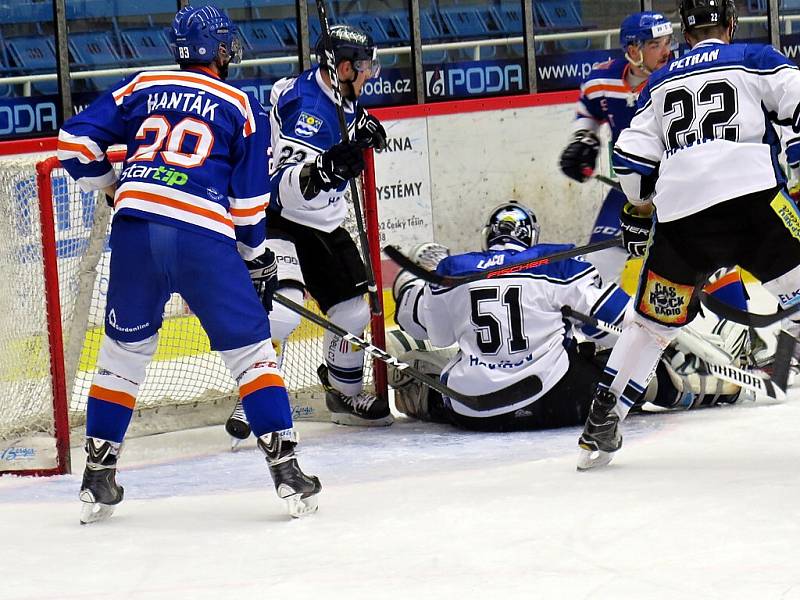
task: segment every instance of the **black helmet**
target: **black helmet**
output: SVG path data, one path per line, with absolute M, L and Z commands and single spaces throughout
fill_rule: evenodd
M 497 244 L 514 243 L 527 247 L 532 247 L 538 243 L 539 232 L 540 228 L 535 215 L 531 209 L 515 202 L 506 202 L 494 208 L 490 213 L 482 230 L 483 249 L 487 250 L 492 246 Z
M 359 29 L 349 25 L 335 25 L 330 28 L 330 38 L 337 66 L 343 61 L 352 61 L 354 70 L 359 71 L 371 70 L 371 77 L 375 77 L 379 74 L 380 66 L 377 57 L 376 47 L 371 36 Z M 315 47 L 318 63 L 323 64 L 325 57 L 323 39 L 321 35 Z
M 731 23 L 733 27 L 731 38 L 733 38 L 738 20 L 738 17 L 734 0 L 678 0 L 678 9 L 684 32 L 691 32 L 696 29 L 705 27 L 718 26 L 726 27 Z

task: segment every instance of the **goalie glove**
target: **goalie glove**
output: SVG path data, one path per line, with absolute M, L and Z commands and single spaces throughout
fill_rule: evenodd
M 386 149 L 387 145 L 387 134 L 384 127 L 378 119 L 368 113 L 363 107 L 359 106 L 357 112 L 355 131 L 355 142 L 365 148 L 373 148 L 379 151 Z
M 637 211 L 637 207 L 627 202 L 623 207 L 620 217 L 620 225 L 622 232 L 623 245 L 630 256 L 635 257 L 640 257 L 644 255 L 647 247 L 653 223 L 653 217 L 640 215 Z
M 272 297 L 278 287 L 278 277 L 276 257 L 270 249 L 266 249 L 264 253 L 259 257 L 251 261 L 246 261 L 246 265 L 249 271 L 250 277 L 263 306 L 268 313 L 272 311 L 273 305 Z
M 418 265 L 430 271 L 435 271 L 441 261 L 450 255 L 450 250 L 445 246 L 432 242 L 427 242 L 416 245 L 409 253 L 409 258 Z M 404 292 L 408 290 L 411 284 L 420 280 L 409 272 L 401 270 L 396 277 L 392 288 L 394 301 L 398 304 Z
M 595 169 L 600 143 L 596 134 L 588 130 L 578 130 L 573 135 L 560 158 L 560 167 L 563 173 L 568 177 L 582 183 L 591 177 Z

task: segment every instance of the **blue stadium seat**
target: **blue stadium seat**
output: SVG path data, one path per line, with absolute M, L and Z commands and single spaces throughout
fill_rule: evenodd
M 271 21 L 277 35 L 285 47 L 293 50 L 297 48 L 298 42 L 297 25 L 295 19 L 280 19 Z
M 20 37 L 6 38 L 5 42 L 9 55 L 17 67 L 28 73 L 53 73 L 56 69 L 56 58 L 51 44 L 48 38 L 39 36 L 33 37 L 22 36 Z M 32 88 L 40 94 L 57 94 L 57 80 L 49 81 L 32 83 Z
M 88 67 L 94 68 L 111 65 L 118 65 L 120 61 L 120 56 L 106 32 L 83 32 L 79 33 L 69 34 L 68 38 L 70 49 L 76 63 L 84 65 Z
M 174 62 L 173 55 L 168 43 L 161 30 L 155 29 L 130 29 L 128 30 L 122 30 L 120 34 L 123 43 L 127 51 L 136 62 L 147 63 L 170 63 Z
M 257 20 L 238 24 L 245 43 L 253 53 L 248 53 L 248 58 L 258 58 L 264 55 L 289 54 L 297 48 L 291 48 L 286 46 L 282 37 L 278 35 L 270 20 Z M 267 79 L 277 79 L 295 74 L 295 66 L 290 63 L 271 65 L 262 65 L 259 69 L 260 74 Z
M 239 24 L 239 29 L 246 44 L 257 54 L 272 54 L 285 51 L 286 47 L 269 20 L 256 20 L 258 21 L 243 22 Z
M 387 36 L 388 45 L 405 45 L 409 43 L 410 39 L 407 14 L 389 13 L 380 13 L 374 16 L 381 25 Z
M 369 34 L 373 39 L 377 47 L 386 47 L 395 42 L 388 34 L 384 28 L 382 21 L 374 16 L 364 14 L 356 15 L 351 14 L 342 18 L 345 23 L 359 28 Z M 397 55 L 381 56 L 382 67 L 393 67 L 398 61 Z
M 69 47 L 75 63 L 85 70 L 91 70 L 107 68 L 121 64 L 121 57 L 113 45 L 109 36 L 106 32 L 83 32 L 69 35 Z M 94 89 L 104 90 L 122 79 L 122 75 L 114 75 L 90 78 L 88 82 Z
M 489 37 L 489 29 L 480 10 L 475 7 L 464 7 L 455 5 L 440 9 L 441 13 L 449 22 L 458 39 L 477 39 Z M 493 59 L 496 55 L 496 48 L 491 46 L 481 48 L 480 57 L 484 59 Z M 474 49 L 465 48 L 460 51 L 460 59 L 469 60 L 474 60 Z
M 493 13 L 496 20 L 501 24 L 502 30 L 507 36 L 512 37 L 522 35 L 524 29 L 522 9 L 519 3 L 509 3 L 487 9 Z M 509 51 L 512 56 L 519 57 L 524 56 L 524 44 L 514 44 L 509 47 Z M 540 54 L 543 50 L 544 46 L 541 42 L 537 42 L 535 52 Z
M 555 31 L 577 31 L 583 29 L 583 24 L 580 15 L 571 0 L 544 0 L 534 4 L 536 15 L 543 25 Z M 557 42 L 557 46 L 566 52 L 586 50 L 591 47 L 591 39 L 562 40 Z

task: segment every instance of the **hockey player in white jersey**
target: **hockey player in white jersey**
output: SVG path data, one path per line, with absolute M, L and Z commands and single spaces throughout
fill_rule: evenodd
M 630 299 L 615 283 L 604 284 L 595 268 L 586 260 L 571 259 L 492 279 L 482 280 L 451 288 L 436 288 L 401 270 L 392 286 L 397 308 L 395 317 L 402 330 L 388 332 L 388 349 L 430 376 L 438 376 L 453 389 L 474 394 L 492 393 L 535 374 L 543 381 L 542 392 L 525 401 L 491 410 L 473 410 L 414 381 L 399 370 L 390 370 L 390 384 L 394 387 L 397 410 L 417 419 L 452 424 L 466 429 L 504 431 L 581 425 L 589 411 L 595 379 L 601 375 L 608 351 L 595 352 L 595 343 L 576 344 L 573 321 L 562 316 L 563 305 L 610 323 L 620 323 Z M 482 231 L 483 251 L 451 256 L 446 248 L 435 243 L 422 244 L 411 252 L 417 264 L 445 275 L 467 275 L 497 265 L 524 261 L 567 248 L 563 245 L 538 244 L 539 226 L 531 209 L 512 201 L 493 208 Z M 659 367 L 658 374 L 645 400 L 661 409 L 684 409 L 737 401 L 740 389 L 704 375 L 698 358 L 685 346 L 677 346 Z M 588 325 L 577 323 L 582 336 L 602 346 L 610 346 L 616 338 Z M 744 349 L 734 347 L 742 332 L 727 326 L 724 339 L 713 338 L 734 355 Z
M 330 320 L 353 334 L 361 335 L 369 321 L 370 311 L 364 296 L 367 278 L 362 258 L 352 237 L 342 226 L 348 210 L 346 195 L 349 179 L 359 176 L 364 167 L 363 148 L 385 148 L 386 133 L 379 121 L 357 103 L 366 80 L 378 75 L 380 69 L 373 40 L 358 28 L 336 24 L 330 32 L 343 101 L 344 113 L 350 139 L 342 141 L 329 78 L 326 70 L 317 66 L 295 77 L 278 81 L 272 89 L 272 196 L 268 211 L 268 245 L 277 255 L 281 294 L 298 303 L 303 303 L 303 293 L 306 289 Z M 324 335 L 324 362 L 317 371 L 326 391 L 326 403 L 334 423 L 364 426 L 386 426 L 392 423 L 388 402 L 363 390 L 364 352 L 328 331 Z M 280 305 L 271 314 L 273 337 L 282 345 L 300 322 L 300 316 Z M 237 409 L 225 425 L 234 438 L 246 438 L 249 432 L 246 421 Z M 318 61 L 326 60 L 321 39 L 317 45 Z
M 240 399 L 265 457 L 279 497 L 286 500 L 293 517 L 316 511 L 320 480 L 301 471 L 294 450 L 296 443 L 288 397 L 271 342 L 268 314 L 272 291 L 277 283 L 275 257 L 265 246 L 265 206 L 269 199 L 267 176 L 269 128 L 266 112 L 255 98 L 224 82 L 230 63 L 241 59 L 241 45 L 236 26 L 214 6 L 185 7 L 175 15 L 170 34 L 180 71 L 145 71 L 119 84 L 65 123 L 59 135 L 58 158 L 84 191 L 103 189 L 112 192 L 115 209 L 110 238 L 111 253 L 104 338 L 88 399 L 86 431 L 87 462 L 80 493 L 83 524 L 107 518 L 123 498 L 123 489 L 116 481 L 117 460 L 149 362 L 155 352 L 165 304 L 173 291 L 182 294 L 238 384 Z M 105 154 L 111 144 L 125 144 L 128 150 L 119 176 Z M 260 299 L 253 284 L 262 291 Z
M 642 392 L 664 348 L 698 312 L 697 290 L 717 268 L 738 264 L 755 275 L 785 308 L 800 298 L 800 212 L 785 189 L 785 179 L 776 159 L 780 149 L 774 124 L 791 126 L 800 132 L 800 70 L 771 46 L 756 44 L 731 44 L 737 25 L 736 5 L 730 0 L 680 0 L 679 9 L 684 35 L 692 50 L 652 76 L 640 97 L 640 107 L 629 128 L 622 133 L 614 150 L 614 165 L 628 199 L 639 205 L 654 204 L 656 214 L 631 318 L 614 348 L 597 389 L 590 415 L 580 438 L 579 470 L 606 465 L 623 443 L 619 425 Z

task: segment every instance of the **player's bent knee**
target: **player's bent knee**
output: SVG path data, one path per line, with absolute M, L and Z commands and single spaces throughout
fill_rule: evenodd
M 370 316 L 370 312 L 368 304 L 363 296 L 349 299 L 339 303 L 330 308 L 327 314 L 328 318 L 336 325 L 355 335 L 360 335 L 364 330 L 369 322 Z
M 633 315 L 630 319 L 630 326 L 638 327 L 652 337 L 662 348 L 666 348 L 673 339 L 677 336 L 679 329 L 675 327 L 671 327 L 651 320 L 645 317 L 636 311 L 633 311 Z
M 97 363 L 98 367 L 137 384 L 139 384 L 144 380 L 146 368 L 157 348 L 158 340 L 158 333 L 143 340 L 135 342 L 120 342 L 105 335 L 99 353 Z
M 247 370 L 252 368 L 255 364 L 269 364 L 277 370 L 277 357 L 270 338 L 247 346 L 230 350 L 220 351 L 219 353 L 234 379 L 238 381 Z
M 288 308 L 275 302 L 272 311 L 269 315 L 270 327 L 272 338 L 279 341 L 287 339 L 291 334 L 300 324 L 301 320 L 301 316 Z M 277 293 L 298 304 L 303 305 L 303 291 L 295 287 L 287 287 L 278 289 Z

